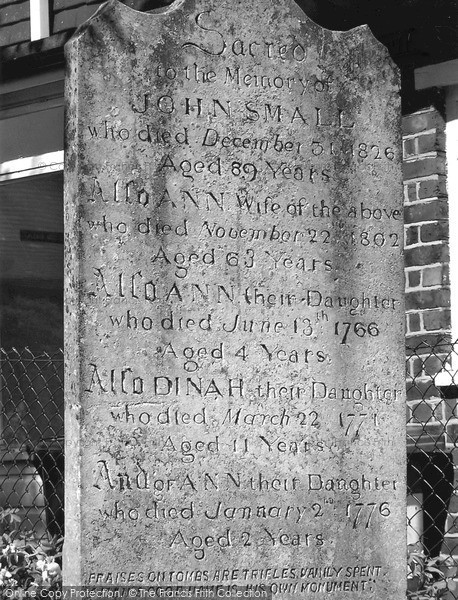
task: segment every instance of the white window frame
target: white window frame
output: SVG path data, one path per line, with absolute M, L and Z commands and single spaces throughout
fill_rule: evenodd
M 5 181 L 48 173 L 63 171 L 64 165 L 64 152 L 60 150 L 39 155 L 26 157 L 0 163 L 0 182 Z
M 49 0 L 30 0 L 30 35 L 31 41 L 39 40 L 48 37 L 50 34 L 49 11 Z

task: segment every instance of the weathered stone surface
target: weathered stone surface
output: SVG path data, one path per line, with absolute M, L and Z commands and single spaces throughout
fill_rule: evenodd
M 69 44 L 66 207 L 67 245 L 67 582 L 101 584 L 225 584 L 270 586 L 281 597 L 401 599 L 404 586 L 404 400 L 402 235 L 398 76 L 387 53 L 366 28 L 341 33 L 320 29 L 289 0 L 180 2 L 159 14 L 142 14 L 110 0 Z

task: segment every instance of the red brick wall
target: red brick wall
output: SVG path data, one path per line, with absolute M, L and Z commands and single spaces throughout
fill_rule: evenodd
M 444 120 L 435 108 L 429 107 L 403 118 L 403 166 L 405 205 L 405 247 L 407 336 L 410 343 L 450 332 L 450 305 L 448 227 L 448 208 L 446 188 L 446 170 Z
M 449 362 L 451 323 L 450 309 L 448 204 L 446 182 L 445 121 L 437 108 L 429 106 L 403 117 L 403 163 L 405 214 L 406 333 L 408 363 L 407 384 L 407 404 L 408 446 L 411 451 L 419 447 L 428 451 L 446 448 L 447 421 L 451 414 L 450 402 L 442 402 L 440 392 L 434 385 L 434 378 Z

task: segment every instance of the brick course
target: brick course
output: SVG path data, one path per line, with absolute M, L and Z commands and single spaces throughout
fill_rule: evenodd
M 103 3 L 99 0 L 54 0 L 52 4 L 53 11 L 56 12 L 62 11 L 73 8 L 78 6 L 87 5 L 100 5 Z
M 433 152 L 442 149 L 441 142 L 438 138 L 436 132 L 422 135 L 417 138 L 417 154 L 423 154 Z
M 425 245 L 406 248 L 405 253 L 405 266 L 408 267 L 425 265 L 442 262 L 448 262 L 449 254 L 449 250 L 448 245 L 441 243 L 437 243 L 435 244 Z
M 26 40 L 30 39 L 30 26 L 28 18 L 26 21 L 22 21 L 11 25 L 2 26 L 1 31 L 0 45 L 5 46 L 19 43 Z
M 427 267 L 422 270 L 422 285 L 425 287 L 437 286 L 441 286 L 448 285 L 448 268 L 444 265 L 439 265 L 437 266 Z
M 92 3 L 85 3 L 80 6 L 74 8 L 70 8 L 60 12 L 55 13 L 53 20 L 53 33 L 57 33 L 76 28 L 91 17 L 97 9 L 100 3 L 98 1 L 96 4 Z
M 421 178 L 433 175 L 441 174 L 445 174 L 445 157 L 422 157 L 410 162 L 405 161 L 403 164 L 403 175 L 404 179 L 408 179 Z
M 406 228 L 405 233 L 405 247 L 410 246 L 418 243 L 419 241 L 419 228 L 416 224 L 414 226 Z
M 428 311 L 424 311 L 423 316 L 424 328 L 428 331 L 434 331 L 446 329 L 449 327 L 451 317 L 450 310 L 441 308 Z
M 439 198 L 447 196 L 446 187 L 446 177 L 438 177 L 436 178 L 431 178 L 431 179 L 419 182 L 418 195 L 418 199 L 422 200 L 422 199 L 438 197 Z
M 432 199 L 407 205 L 404 210 L 405 220 L 407 224 L 412 223 L 418 223 L 423 221 L 444 220 L 448 219 L 448 203 L 446 199 Z
M 21 21 L 28 20 L 30 16 L 29 3 L 19 3 L 17 4 L 7 4 L 1 7 L 0 8 L 0 22 L 2 25 L 2 31 L 3 29 L 3 25 L 6 25 L 19 22 Z
M 437 241 L 442 240 L 447 240 L 449 236 L 449 226 L 447 221 L 442 221 L 440 222 L 435 222 L 422 225 L 420 229 L 420 235 L 421 241 L 425 243 Z
M 437 111 L 433 110 L 430 108 L 426 108 L 425 110 L 421 110 L 416 113 L 409 115 L 403 117 L 403 136 L 416 135 L 431 129 L 436 129 L 440 116 Z
M 407 283 L 406 288 L 415 288 L 420 286 L 421 284 L 421 278 L 422 274 L 421 270 L 410 270 L 412 271 L 407 271 Z

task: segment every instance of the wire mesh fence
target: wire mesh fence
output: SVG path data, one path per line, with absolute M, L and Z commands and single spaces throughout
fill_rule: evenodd
M 421 598 L 424 590 L 437 593 L 428 597 L 443 597 L 447 600 L 458 600 L 458 587 L 455 591 L 455 577 L 458 566 L 458 375 L 458 344 L 446 339 L 423 342 L 407 350 L 407 404 L 408 504 L 407 526 L 409 550 L 416 567 L 409 570 L 410 598 Z M 63 383 L 63 353 L 61 349 L 54 353 L 35 353 L 27 349 L 0 350 L 1 401 L 0 424 L 2 433 L 0 453 L 0 509 L 17 509 L 21 518 L 20 527 L 33 531 L 36 538 L 64 534 L 64 512 Z
M 64 458 L 63 445 L 64 436 L 63 423 L 63 353 L 60 349 L 51 354 L 44 352 L 34 353 L 27 348 L 6 350 L 2 348 L 0 352 L 0 373 L 1 377 L 0 396 L 1 407 L 0 420 L 1 435 L 0 458 L 0 506 L 4 512 L 13 508 L 20 519 L 18 527 L 24 531 L 30 531 L 34 537 L 40 539 L 46 536 L 62 535 L 64 526 L 63 491 Z
M 458 561 L 458 481 L 457 474 L 458 452 L 458 343 L 445 339 L 425 341 L 408 349 L 407 360 L 407 433 L 408 467 L 407 477 L 408 489 L 408 549 L 411 557 L 408 584 L 412 598 L 441 597 L 451 600 L 458 599 L 458 588 L 456 584 Z

